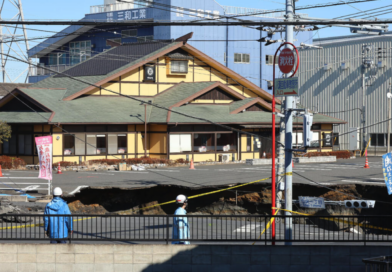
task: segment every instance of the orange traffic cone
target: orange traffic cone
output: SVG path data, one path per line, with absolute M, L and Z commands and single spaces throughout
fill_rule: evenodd
M 63 174 L 61 170 L 60 163 L 59 161 L 58 166 L 57 174 Z
M 190 169 L 191 170 L 195 170 L 194 166 L 193 159 L 191 159 L 190 166 L 189 170 Z
M 3 177 L 1 165 L 0 166 L 0 177 Z
M 368 162 L 368 158 L 366 155 L 366 160 L 364 168 L 370 168 Z

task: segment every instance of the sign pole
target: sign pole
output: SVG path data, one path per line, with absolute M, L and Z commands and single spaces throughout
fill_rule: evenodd
M 287 96 L 285 106 L 285 126 L 286 130 L 285 141 L 285 166 L 286 170 L 285 181 L 285 209 L 291 211 L 292 209 L 292 142 L 293 120 L 292 113 L 291 109 L 295 108 L 295 100 L 293 96 Z M 291 245 L 292 235 L 292 220 L 290 212 L 285 211 L 285 245 Z M 296 0 L 286 0 L 286 18 L 287 22 L 291 22 L 293 19 L 293 2 Z M 286 25 L 286 43 L 293 43 L 293 25 Z

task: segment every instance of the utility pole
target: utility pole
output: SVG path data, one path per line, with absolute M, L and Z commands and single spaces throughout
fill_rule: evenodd
M 285 173 L 286 171 L 285 180 L 285 209 L 291 211 L 292 209 L 292 126 L 293 122 L 292 113 L 291 109 L 295 108 L 295 100 L 293 96 L 287 96 L 285 102 L 285 127 L 286 131 L 285 140 Z M 291 212 L 285 211 L 285 240 L 292 240 L 292 219 L 288 217 L 291 216 Z M 286 0 L 286 21 L 290 24 L 293 20 L 294 15 L 293 12 L 293 0 Z M 293 43 L 293 25 L 286 25 L 286 42 Z M 286 245 L 291 245 L 291 242 L 285 242 Z
M 147 105 L 148 104 L 144 103 L 145 110 L 144 114 L 145 112 L 145 128 L 144 143 L 144 157 L 147 157 Z
M 390 143 L 391 125 L 391 99 L 392 101 L 391 82 L 389 85 L 389 93 L 387 94 L 388 112 L 388 120 L 387 143 L 387 153 L 391 152 L 390 151 Z

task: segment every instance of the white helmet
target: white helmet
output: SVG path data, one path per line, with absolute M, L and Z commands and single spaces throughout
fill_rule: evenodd
M 63 193 L 61 188 L 60 187 L 56 187 L 53 191 L 53 195 L 56 196 L 61 196 Z
M 177 196 L 176 199 L 176 203 L 179 204 L 183 204 L 188 202 L 188 200 L 186 196 L 181 194 Z

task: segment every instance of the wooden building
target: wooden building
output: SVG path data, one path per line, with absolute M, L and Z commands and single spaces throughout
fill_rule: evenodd
M 96 159 L 112 159 L 141 157 L 146 152 L 149 157 L 176 159 L 182 158 L 197 161 L 218 160 L 225 154 L 232 160 L 244 160 L 250 158 L 259 158 L 262 152 L 271 152 L 271 104 L 272 98 L 270 94 L 195 48 L 187 44 L 190 34 L 173 41 L 155 41 L 125 44 L 113 48 L 72 67 L 61 74 L 50 77 L 26 88 L 17 88 L 0 100 L 0 119 L 12 125 L 12 138 L 1 146 L 1 154 L 20 157 L 28 163 L 38 163 L 34 143 L 34 136 L 53 135 L 53 162 L 63 161 L 80 162 Z M 345 121 L 318 114 L 314 118 L 314 139 L 321 139 L 332 133 L 333 124 L 341 124 Z M 301 144 L 302 118 L 294 118 L 297 129 L 294 136 L 296 146 Z M 315 142 L 315 149 L 332 150 L 330 141 Z M 228 127 L 250 132 L 259 136 L 253 136 L 231 131 Z

